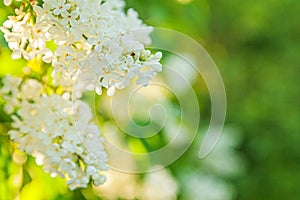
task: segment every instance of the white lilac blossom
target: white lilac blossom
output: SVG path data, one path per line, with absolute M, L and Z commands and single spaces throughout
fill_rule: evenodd
M 169 200 L 173 200 L 177 199 L 178 184 L 168 169 L 160 169 L 160 170 L 152 172 L 151 172 L 146 176 L 142 193 L 142 198 L 140 199 L 149 200 L 163 200 L 167 199 Z M 161 184 L 156 184 L 159 183 Z
M 30 12 L 17 8 L 15 16 L 10 16 L 1 28 L 8 43 L 9 47 L 13 51 L 12 58 L 17 59 L 22 57 L 28 61 L 36 57 L 42 58 L 45 63 L 51 63 L 54 68 L 52 76 L 55 82 L 67 85 L 71 82 L 75 88 L 78 97 L 86 90 L 94 90 L 101 95 L 103 87 L 108 89 L 108 95 L 113 95 L 116 89 L 122 89 L 128 86 L 131 80 L 136 77 L 136 83 L 140 85 L 146 86 L 151 79 L 161 70 L 160 60 L 162 56 L 160 52 L 153 54 L 149 51 L 145 49 L 145 45 L 150 44 L 151 40 L 149 35 L 152 31 L 152 27 L 145 26 L 138 17 L 137 12 L 130 8 L 125 14 L 123 0 L 109 0 L 105 1 L 97 0 L 45 0 L 40 3 L 32 0 L 29 7 Z M 52 42 L 53 44 L 51 49 L 48 44 Z
M 25 69 L 24 76 L 19 78 L 8 76 L 3 78 L 0 90 L 1 100 L 5 100 L 4 110 L 12 119 L 11 128 L 8 133 L 11 139 L 18 144 L 20 149 L 36 158 L 36 163 L 44 165 L 44 170 L 54 176 L 61 176 L 67 179 L 67 183 L 71 189 L 86 187 L 91 179 L 96 186 L 102 184 L 105 180 L 103 173 L 106 168 L 107 156 L 103 147 L 103 142 L 98 126 L 91 122 L 92 116 L 89 106 L 79 99 L 86 90 L 93 90 L 100 95 L 105 87 L 109 96 L 113 95 L 117 89 L 122 89 L 126 87 L 134 80 L 140 85 L 145 86 L 162 68 L 160 61 L 162 54 L 158 52 L 154 54 L 144 47 L 152 42 L 149 36 L 153 29 L 143 24 L 139 18 L 137 12 L 131 9 L 124 13 L 124 0 L 32 0 L 28 1 L 16 0 L 21 2 L 19 8 L 15 9 L 15 15 L 9 17 L 0 28 L 12 52 L 11 58 L 16 59 L 22 58 L 28 61 L 28 65 Z M 5 5 L 10 5 L 13 0 L 4 0 Z
M 91 122 L 92 114 L 87 104 L 77 99 L 74 103 L 67 97 L 71 95 L 64 95 L 60 96 L 56 94 L 46 95 L 43 91 L 43 85 L 34 79 L 29 79 L 21 83 L 20 79 L 7 76 L 3 80 L 3 87 L 0 89 L 1 97 L 10 103 L 6 113 L 12 114 L 12 127 L 8 133 L 11 139 L 18 144 L 19 149 L 36 158 L 38 164 L 42 164 L 46 172 L 51 173 L 51 176 L 60 176 L 66 178 L 69 188 L 73 190 L 79 187 L 87 187 L 88 182 L 92 180 L 96 186 L 103 183 L 106 179 L 102 172 L 107 169 L 106 163 L 107 161 L 107 156 L 102 145 L 103 139 L 97 126 Z
M 158 171 L 152 172 L 146 174 L 142 183 L 138 175 L 139 174 L 132 174 L 118 171 L 110 169 L 107 173 L 107 180 L 102 186 L 98 187 L 94 187 L 95 194 L 102 199 L 112 200 L 119 199 L 130 199 L 153 200 L 173 200 L 177 199 L 177 194 L 179 190 L 178 184 L 176 180 L 168 168 L 163 168 Z

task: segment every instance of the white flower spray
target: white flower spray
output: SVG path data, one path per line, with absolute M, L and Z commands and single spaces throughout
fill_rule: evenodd
M 75 189 L 79 187 L 86 187 L 91 178 L 95 185 L 99 185 L 105 181 L 105 177 L 102 172 L 107 169 L 106 163 L 107 161 L 107 156 L 102 145 L 103 139 L 97 126 L 91 122 L 92 114 L 90 108 L 85 102 L 78 100 L 73 104 L 68 97 L 70 95 L 64 95 L 60 96 L 56 94 L 48 95 L 42 93 L 43 89 L 43 85 L 34 79 L 29 79 L 22 83 L 20 79 L 7 76 L 3 79 L 4 86 L 0 89 L 1 96 L 9 102 L 14 102 L 6 105 L 9 106 L 7 113 L 16 111 L 11 117 L 13 121 L 11 130 L 8 133 L 11 139 L 15 142 L 19 144 L 19 149 L 36 158 L 38 164 L 44 165 L 44 170 L 49 173 L 54 177 L 58 175 L 67 179 L 67 183 L 71 189 Z
M 160 52 L 153 54 L 144 47 L 152 42 L 149 36 L 153 29 L 143 24 L 138 15 L 133 9 L 129 9 L 127 13 L 124 12 L 124 2 L 120 0 L 52 0 L 22 1 L 20 8 L 16 9 L 14 16 L 9 16 L 1 28 L 9 47 L 12 51 L 12 59 L 18 59 L 22 58 L 28 61 L 29 71 L 27 67 L 24 76 L 20 78 L 8 76 L 3 78 L 0 94 L 5 103 L 4 110 L 12 119 L 11 128 L 8 133 L 11 139 L 18 144 L 19 149 L 36 158 L 37 163 L 43 165 L 45 171 L 54 176 L 60 176 L 65 178 L 71 190 L 82 187 L 86 187 L 91 179 L 96 186 L 102 184 L 106 179 L 103 173 L 107 168 L 107 156 L 103 146 L 104 141 L 98 127 L 92 121 L 92 114 L 88 104 L 79 99 L 85 91 L 94 90 L 98 95 L 102 94 L 102 89 L 106 87 L 108 96 L 113 95 L 117 90 L 127 87 L 134 78 L 137 84 L 147 86 L 148 82 L 162 69 L 160 62 L 162 56 Z M 10 5 L 13 1 L 5 0 L 5 5 Z
M 70 81 L 79 80 L 81 86 L 75 85 L 77 92 L 81 90 L 95 90 L 98 94 L 102 94 L 102 87 L 108 88 L 108 95 L 113 95 L 116 89 L 122 89 L 128 86 L 131 79 L 137 77 L 137 84 L 145 86 L 162 68 L 160 61 L 162 54 L 159 52 L 154 55 L 143 47 L 151 42 L 149 35 L 153 29 L 143 24 L 138 15 L 133 9 L 129 9 L 127 13 L 124 13 L 124 2 L 120 0 L 110 0 L 106 1 L 92 0 L 46 0 L 40 5 L 36 2 L 29 4 L 26 12 L 20 9 L 16 9 L 16 16 L 10 16 L 1 29 L 4 33 L 5 38 L 13 52 L 12 58 L 17 59 L 22 57 L 27 60 L 31 60 L 36 57 L 41 57 L 45 63 L 51 63 L 54 68 L 52 76 L 54 81 L 62 74 L 67 85 Z M 49 46 L 51 41 L 54 43 L 51 49 Z

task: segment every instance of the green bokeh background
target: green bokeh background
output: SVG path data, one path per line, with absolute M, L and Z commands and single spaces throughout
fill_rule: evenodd
M 276 0 L 254 1 L 194 0 L 188 2 L 172 0 L 127 0 L 128 6 L 135 8 L 146 23 L 155 27 L 169 28 L 184 33 L 199 42 L 208 52 L 219 68 L 225 84 L 228 103 L 226 125 L 233 126 L 238 130 L 241 140 L 235 151 L 243 158 L 246 167 L 244 173 L 234 177 L 225 178 L 234 186 L 236 193 L 234 199 L 249 200 L 282 199 L 295 200 L 300 199 L 300 133 L 300 83 L 299 79 L 300 71 L 300 27 L 299 23 L 300 15 L 300 4 L 298 0 Z M 38 179 L 41 184 L 36 186 L 36 191 L 27 191 L 27 197 L 33 199 L 41 187 L 46 199 L 98 199 L 90 189 L 68 192 L 64 185 L 64 181 L 59 179 L 52 179 L 34 164 L 33 160 L 29 159 L 24 168 L 17 164 L 11 158 L 12 147 L 5 133 L 4 126 L 1 126 L 0 179 L 0 198 L 12 198 L 3 192 L 17 193 L 20 188 L 14 189 L 10 185 L 12 175 L 23 169 L 24 185 L 34 179 Z M 23 62 L 10 60 L 10 53 L 6 46 L 2 33 L 0 33 L 0 75 L 21 73 Z M 192 151 L 188 151 L 184 157 L 174 163 L 170 167 L 175 177 L 178 171 L 184 170 L 182 163 L 188 166 L 195 164 Z M 0 12 L 0 20 L 1 24 L 12 10 L 4 7 L 1 1 Z M 184 199 L 179 190 L 178 199 Z M 210 107 L 208 103 L 200 106 Z M 33 175 L 27 171 L 34 171 Z

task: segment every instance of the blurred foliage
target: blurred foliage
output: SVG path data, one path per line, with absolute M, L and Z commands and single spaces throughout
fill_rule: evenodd
M 240 142 L 236 147 L 245 162 L 245 172 L 237 175 L 220 175 L 217 168 L 214 172 L 211 166 L 205 168 L 205 163 L 196 159 L 199 143 L 195 142 L 189 150 L 177 161 L 172 164 L 170 168 L 181 186 L 178 195 L 179 199 L 189 199 L 188 195 L 184 193 L 184 186 L 188 184 L 190 180 L 183 175 L 191 171 L 197 171 L 199 167 L 208 174 L 213 173 L 221 177 L 235 188 L 235 199 L 248 200 L 283 199 L 296 200 L 300 198 L 300 155 L 300 100 L 299 76 L 300 72 L 300 27 L 299 23 L 300 15 L 300 4 L 298 0 L 233 1 L 217 0 L 127 0 L 128 6 L 136 9 L 144 21 L 153 26 L 173 29 L 188 35 L 204 46 L 219 67 L 225 83 L 228 102 L 227 123 L 239 132 Z M 41 167 L 37 167 L 32 159 L 15 150 L 5 133 L 8 128 L 4 125 L 0 125 L 0 199 L 11 199 L 17 195 L 21 187 L 20 199 L 100 199 L 94 195 L 91 188 L 69 192 L 62 179 L 53 179 L 42 171 Z M 6 47 L 2 33 L 0 33 L 0 76 L 22 73 L 23 61 L 14 61 L 10 59 L 10 52 Z M 4 21 L 6 17 L 12 10 L 5 7 L 1 1 L 0 6 L 0 24 Z M 199 103 L 209 113 L 209 100 L 204 96 L 204 102 Z M 234 131 L 229 131 L 229 137 L 234 137 Z M 1 121 L 5 118 L 1 113 Z M 134 144 L 139 147 L 144 144 Z
M 290 0 L 282 1 L 278 0 L 252 1 L 196 0 L 184 5 L 170 0 L 161 1 L 149 0 L 138 1 L 130 0 L 131 5 L 138 9 L 147 22 L 158 27 L 167 27 L 188 34 L 202 44 L 210 54 L 220 69 L 225 83 L 228 101 L 227 123 L 237 125 L 244 138 L 240 150 L 247 162 L 247 172 L 235 182 L 238 189 L 238 199 L 300 199 L 299 187 L 300 181 L 300 174 L 299 170 L 300 162 L 299 152 L 300 130 L 300 89 L 299 85 L 300 63 L 300 27 L 299 23 L 300 13 L 300 3 L 296 0 Z

